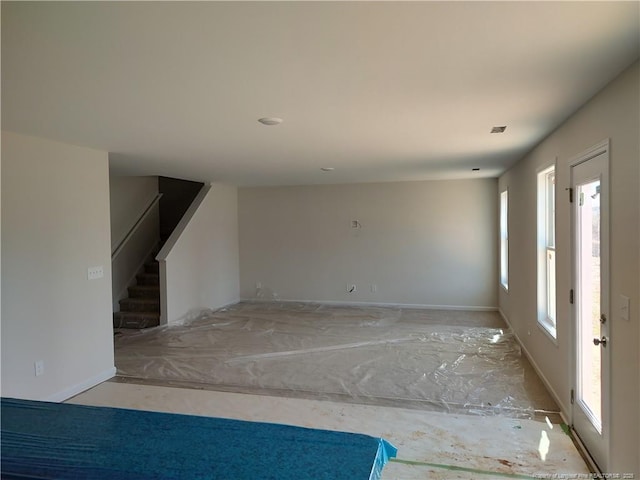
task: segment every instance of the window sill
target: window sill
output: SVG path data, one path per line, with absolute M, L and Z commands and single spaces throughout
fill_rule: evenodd
M 557 334 L 557 329 L 553 326 L 549 324 L 539 320 L 537 322 L 539 329 L 543 331 L 543 332 L 556 347 L 558 347 Z

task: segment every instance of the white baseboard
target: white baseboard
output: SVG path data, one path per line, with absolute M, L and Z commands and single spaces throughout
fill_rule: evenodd
M 215 312 L 222 309 L 229 307 L 238 303 L 241 301 L 238 297 L 232 301 L 218 306 L 214 306 L 206 308 L 199 308 L 193 309 L 186 313 L 180 317 L 169 322 L 163 325 L 183 325 L 192 321 L 200 317 L 203 313 L 210 312 Z
M 99 374 L 59 392 L 45 398 L 44 401 L 53 402 L 62 402 L 97 385 L 116 376 L 116 370 L 115 366 L 104 371 Z
M 542 381 L 549 392 L 560 408 L 560 414 L 565 424 L 570 424 L 569 419 L 570 415 L 569 411 L 561 400 L 559 396 L 550 383 L 526 347 L 523 343 L 505 314 L 502 309 L 498 308 L 499 313 L 512 332 L 525 355 Z
M 409 308 L 431 310 L 448 310 L 471 311 L 497 311 L 498 307 L 482 306 L 439 305 L 417 304 L 392 303 L 376 302 L 333 301 L 288 299 L 258 298 L 253 297 L 251 298 L 242 298 L 241 301 L 255 303 L 262 302 L 279 303 L 277 302 L 290 303 L 309 303 L 339 306 L 360 306 L 383 307 Z
M 213 307 L 212 309 L 215 311 L 223 309 L 229 307 L 238 303 L 241 301 L 240 298 L 237 298 L 232 301 L 224 304 L 220 306 Z

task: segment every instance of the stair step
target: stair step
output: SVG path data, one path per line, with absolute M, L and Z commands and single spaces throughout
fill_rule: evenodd
M 143 298 L 127 298 L 119 301 L 121 312 L 160 312 L 160 298 Z
M 159 285 L 136 285 L 134 286 L 128 287 L 129 297 L 134 298 L 159 298 L 160 292 Z
M 144 268 L 146 273 L 154 273 L 158 274 L 159 272 L 159 262 L 155 261 L 145 264 Z
M 159 285 L 159 273 L 149 273 L 145 272 L 136 276 L 138 286 L 139 285 Z
M 113 318 L 113 322 L 114 328 L 127 328 L 138 329 L 154 327 L 159 325 L 160 315 L 156 312 L 115 312 Z

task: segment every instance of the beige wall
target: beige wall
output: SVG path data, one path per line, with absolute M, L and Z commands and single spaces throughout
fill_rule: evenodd
M 2 210 L 1 205 L 1 199 L 2 197 L 1 192 L 2 178 L 1 174 L 2 170 L 2 153 L 0 150 L 0 340 L 2 337 L 2 291 L 1 287 L 2 283 L 2 274 L 1 276 L 2 269 L 1 265 L 2 253 L 2 227 L 1 214 Z M 0 367 L 1 369 L 2 350 L 2 346 L 0 341 Z M 0 383 L 0 397 L 2 394 L 2 388 Z M 2 141 L 0 138 L 0 149 L 1 151 Z M 0 370 L 0 381 L 2 373 Z
M 2 359 L 2 395 L 19 398 L 62 400 L 115 375 L 111 307 L 109 180 L 107 153 L 26 136 L 3 132 L 2 137 Z M 89 281 L 87 277 L 87 267 L 104 266 L 104 278 Z M 44 360 L 45 375 L 35 377 L 34 361 Z
M 260 282 L 267 297 L 273 292 L 281 299 L 319 301 L 384 303 L 455 307 L 496 307 L 497 237 L 496 179 L 461 181 L 433 181 L 271 188 L 240 188 L 239 194 L 241 298 L 253 298 L 257 295 L 256 283 Z M 346 284 L 357 284 L 356 293 L 348 294 Z M 362 228 L 350 228 L 353 220 L 358 221 Z M 378 289 L 373 293 L 370 285 Z
M 109 180 L 110 196 L 111 240 L 111 252 L 117 247 L 152 201 L 159 194 L 158 180 L 158 176 L 111 176 Z
M 640 159 L 639 136 L 639 69 L 636 63 L 586 104 L 534 150 L 499 179 L 499 188 L 509 187 L 510 263 L 509 292 L 500 291 L 499 299 L 500 307 L 560 400 L 565 414 L 570 415 L 570 391 L 572 387 L 570 344 L 571 312 L 568 297 L 571 284 L 570 231 L 570 207 L 565 189 L 570 183 L 569 160 L 605 138 L 610 138 L 611 211 L 610 229 L 611 275 L 610 350 L 612 363 L 611 380 L 611 449 L 609 472 L 640 472 L 638 445 L 640 441 L 640 384 L 638 376 L 640 361 L 638 308 L 639 304 L 639 169 Z M 557 317 L 558 341 L 556 346 L 536 325 L 536 173 L 556 159 L 557 203 Z M 619 298 L 621 294 L 631 298 L 631 321 L 622 320 L 619 313 Z
M 181 321 L 204 309 L 215 309 L 239 301 L 239 272 L 237 188 L 215 183 L 202 189 L 157 257 L 160 261 L 163 302 L 162 307 L 163 323 L 173 323 Z

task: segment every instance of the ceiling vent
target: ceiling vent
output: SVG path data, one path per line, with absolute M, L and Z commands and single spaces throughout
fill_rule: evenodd
M 495 126 L 492 128 L 490 133 L 503 133 L 506 129 L 508 127 L 504 126 Z
M 281 124 L 284 121 L 280 118 L 274 117 L 263 117 L 265 118 L 260 118 L 258 121 L 264 125 L 271 126 L 273 126 Z

